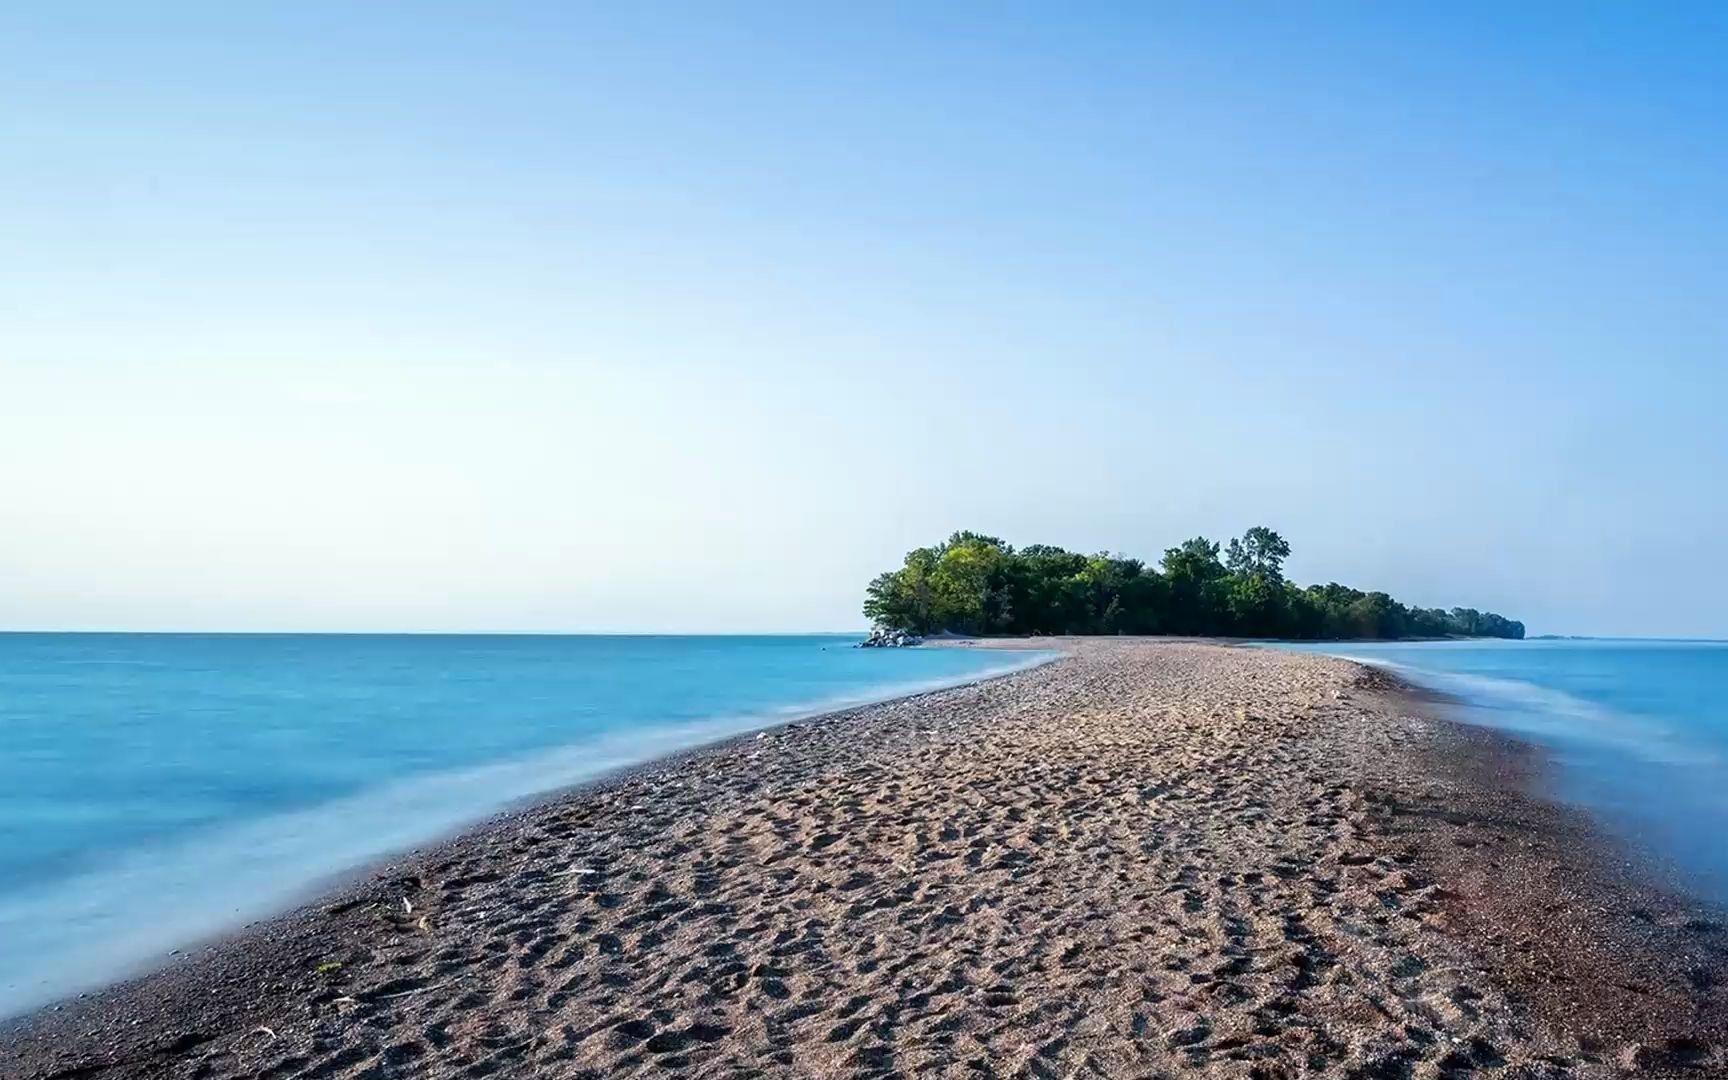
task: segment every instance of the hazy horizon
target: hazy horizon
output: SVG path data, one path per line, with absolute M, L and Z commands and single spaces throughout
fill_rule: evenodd
M 958 529 L 1148 559 L 1196 533 L 1223 539 L 1264 523 L 1291 541 L 1290 578 L 1383 590 L 1409 604 L 1495 610 L 1544 635 L 1728 638 L 1728 577 L 1712 570 L 1728 464 L 1728 221 L 1719 210 L 1728 188 L 1728 9 L 1686 4 L 1626 11 L 1558 6 L 1222 11 L 1204 5 L 812 9 L 798 4 L 607 10 L 508 2 L 485 13 L 99 3 L 0 10 L 0 113 L 9 134 L 0 175 L 0 462 L 0 629 L 501 632 L 840 631 L 856 627 L 868 578 Z

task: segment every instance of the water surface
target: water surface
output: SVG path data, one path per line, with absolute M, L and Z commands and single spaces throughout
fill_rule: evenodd
M 817 711 L 956 682 L 1039 661 L 1043 656 L 962 649 L 856 650 L 851 637 L 0 634 L 0 1016 L 158 960 L 177 945 L 284 906 L 322 877 L 439 836 L 521 799 L 673 750 Z
M 1678 866 L 1688 886 L 1715 900 L 1728 901 L 1728 717 L 1728 641 L 1587 640 L 1483 641 L 1404 643 L 1330 643 L 1297 647 L 1387 665 L 1409 680 L 1457 699 L 1459 718 L 1513 732 L 1548 747 L 1557 763 L 1558 795 L 1592 810 L 1611 829 Z

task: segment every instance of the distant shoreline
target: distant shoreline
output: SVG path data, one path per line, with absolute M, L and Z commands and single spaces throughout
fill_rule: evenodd
M 1001 1065 L 1035 1056 L 1057 1069 L 1087 1053 L 1117 1070 L 1256 1060 L 1346 1069 L 1477 1060 L 1663 1069 L 1724 1064 L 1728 985 L 1719 917 L 1624 870 L 1624 859 L 1583 817 L 1542 800 L 1543 756 L 1526 743 L 1444 721 L 1385 673 L 1328 657 L 1152 639 L 991 640 L 989 648 L 1064 648 L 1063 658 L 1033 670 L 818 717 L 668 756 L 502 816 L 163 970 L 0 1027 L 0 1074 L 146 1076 L 198 1063 L 213 1078 L 275 1069 L 335 1076 L 447 1076 L 474 1068 L 523 1077 L 590 1067 L 615 1074 L 661 1071 L 672 1060 L 791 1075 L 959 1052 Z M 1156 995 L 1129 1009 L 1120 995 L 1130 985 Z

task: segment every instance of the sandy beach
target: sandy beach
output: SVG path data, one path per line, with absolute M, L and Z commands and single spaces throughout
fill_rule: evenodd
M 160 971 L 0 1028 L 0 1077 L 208 1077 L 964 1076 L 1514 1078 L 1728 1075 L 1728 926 L 1570 811 L 1541 798 L 1546 765 L 1539 751 L 1493 733 L 1462 727 L 1371 669 L 1331 658 L 1216 645 L 1128 639 L 1061 642 L 1062 660 L 1009 677 L 819 718 L 691 752 L 561 796 L 390 864 L 315 904 L 196 951 Z

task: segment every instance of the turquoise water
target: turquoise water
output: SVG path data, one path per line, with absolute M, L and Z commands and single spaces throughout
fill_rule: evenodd
M 1610 828 L 1679 869 L 1685 885 L 1718 902 L 1728 901 L 1728 642 L 1625 640 L 1381 643 L 1335 643 L 1304 648 L 1388 665 L 1414 683 L 1449 694 L 1460 702 L 1458 717 L 1513 732 L 1550 748 L 1557 765 L 1557 795 L 1591 810 Z
M 958 649 L 857 650 L 835 635 L 716 637 L 0 634 L 0 1014 L 13 1012 L 161 959 L 170 948 L 289 904 L 320 878 L 437 837 L 521 799 L 683 747 L 833 707 L 949 684 L 1035 662 L 1039 656 Z

